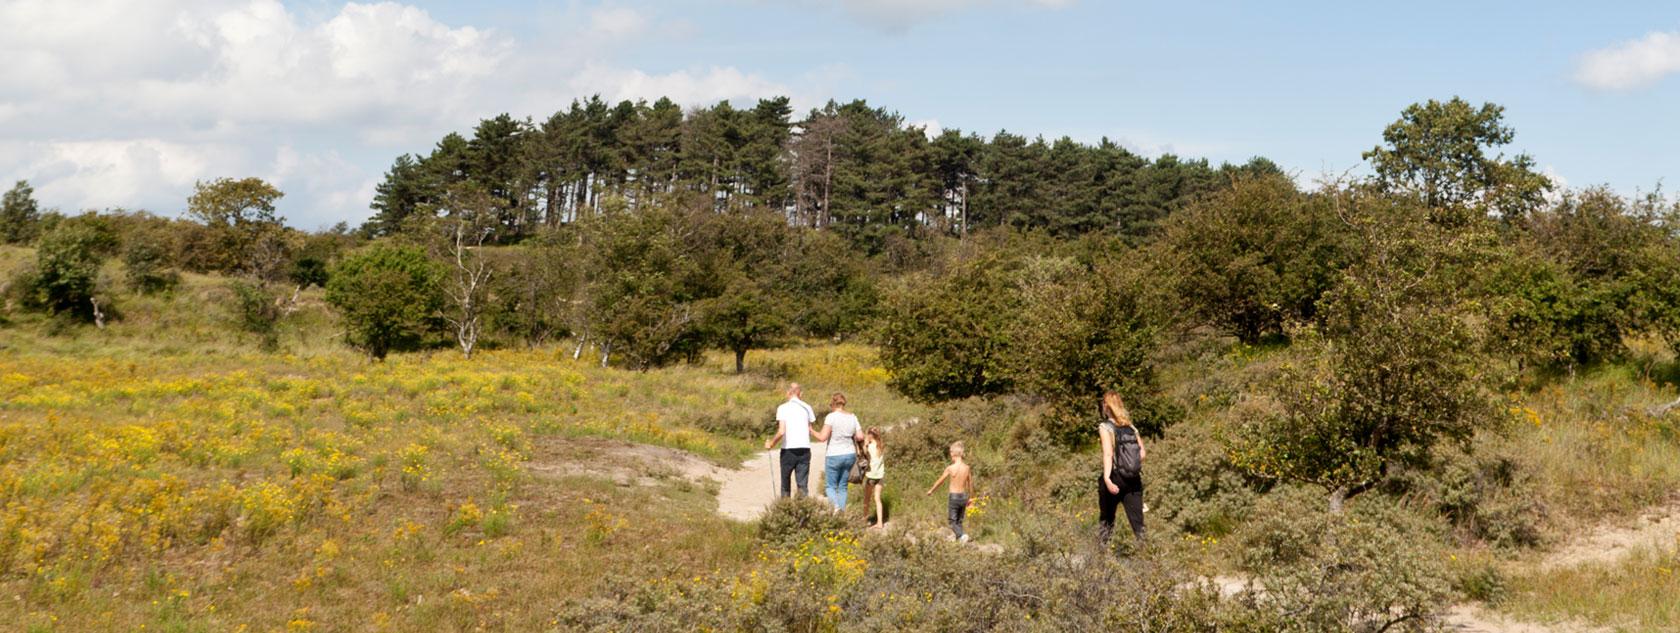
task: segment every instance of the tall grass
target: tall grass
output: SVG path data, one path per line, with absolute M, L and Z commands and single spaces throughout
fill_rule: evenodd
M 468 361 L 452 352 L 401 355 L 379 364 L 337 346 L 291 343 L 285 353 L 259 354 L 204 314 L 165 318 L 155 309 L 198 300 L 179 298 L 136 299 L 147 319 L 47 338 L 26 325 L 0 331 L 0 592 L 25 599 L 0 601 L 0 620 L 55 630 L 177 630 L 452 629 L 528 630 L 546 626 L 558 599 L 590 593 L 608 569 L 687 574 L 731 569 L 750 559 L 751 530 L 717 518 L 709 489 L 689 485 L 621 486 L 590 476 L 538 477 L 528 471 L 534 445 L 580 436 L 615 438 L 687 450 L 728 465 L 738 463 L 758 441 L 709 433 L 695 425 L 705 412 L 725 412 L 768 421 L 785 379 L 802 380 L 813 393 L 847 389 L 862 416 L 883 422 L 916 415 L 916 407 L 891 394 L 869 348 L 857 346 L 796 347 L 753 355 L 781 369 L 735 375 L 729 359 L 717 354 L 698 364 L 639 374 L 569 359 L 569 347 L 487 350 Z M 184 293 L 212 290 L 189 282 Z
M 1512 597 L 1503 607 L 1508 611 L 1536 620 L 1582 619 L 1623 630 L 1650 631 L 1672 631 L 1680 628 L 1680 548 L 1661 551 L 1644 549 L 1615 564 L 1571 567 L 1525 577 L 1517 581 Z

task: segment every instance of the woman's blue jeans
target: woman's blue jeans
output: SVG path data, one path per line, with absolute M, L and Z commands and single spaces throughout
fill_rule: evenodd
M 825 484 L 826 496 L 837 509 L 844 509 L 847 502 L 849 472 L 856 461 L 856 454 L 829 456 L 825 458 Z

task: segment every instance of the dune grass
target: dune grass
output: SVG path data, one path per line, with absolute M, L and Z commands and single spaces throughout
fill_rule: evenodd
M 1501 605 L 1502 609 L 1525 618 L 1542 621 L 1563 620 L 1586 621 L 1623 630 L 1644 631 L 1672 631 L 1680 628 L 1680 541 L 1668 550 L 1641 550 L 1616 563 L 1605 565 L 1584 565 L 1521 577 L 1514 584 L 1512 597 Z
M 44 337 L 40 321 L 0 330 L 0 592 L 22 598 L 0 602 L 0 620 L 39 630 L 525 630 L 545 627 L 563 601 L 594 591 L 610 571 L 660 575 L 709 573 L 746 564 L 752 557 L 752 529 L 716 517 L 714 491 L 673 479 L 654 486 L 623 486 L 588 476 L 537 477 L 528 468 L 535 444 L 579 437 L 604 437 L 682 449 L 726 465 L 736 464 L 761 441 L 785 380 L 805 381 L 811 394 L 846 389 L 867 419 L 886 421 L 917 416 L 919 408 L 891 394 L 870 348 L 853 345 L 797 346 L 750 355 L 753 370 L 737 376 L 725 355 L 708 356 L 702 364 L 640 373 L 571 360 L 569 347 L 487 350 L 468 360 L 451 351 L 400 355 L 380 364 L 333 344 L 328 316 L 306 314 L 276 355 L 255 352 L 210 310 L 178 311 L 217 289 L 212 279 L 190 279 L 174 296 L 130 298 L 124 322 Z

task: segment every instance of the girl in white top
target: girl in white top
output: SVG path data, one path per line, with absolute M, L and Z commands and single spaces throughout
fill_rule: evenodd
M 884 481 L 884 449 L 882 439 L 882 431 L 877 427 L 870 427 L 865 436 L 864 445 L 868 455 L 870 467 L 865 474 L 865 489 L 866 499 L 872 499 L 875 513 L 875 520 L 872 527 L 880 528 L 884 523 L 884 512 L 882 496 L 882 488 Z
M 856 448 L 859 426 L 858 417 L 846 410 L 847 400 L 843 393 L 836 392 L 831 397 L 831 412 L 825 417 L 823 427 L 811 433 L 813 439 L 826 442 L 826 455 L 824 467 L 825 479 L 825 494 L 837 510 L 843 510 L 847 504 L 849 474 L 857 459 Z

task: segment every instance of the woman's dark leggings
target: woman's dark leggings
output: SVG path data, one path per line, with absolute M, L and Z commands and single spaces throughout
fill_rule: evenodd
M 1105 544 L 1108 540 L 1115 522 L 1117 507 L 1124 505 L 1126 516 L 1136 539 L 1142 541 L 1145 535 L 1143 508 L 1143 487 L 1141 478 L 1130 479 L 1119 477 L 1114 477 L 1114 482 L 1121 492 L 1112 495 L 1100 476 L 1097 483 L 1099 490 L 1099 537 Z

